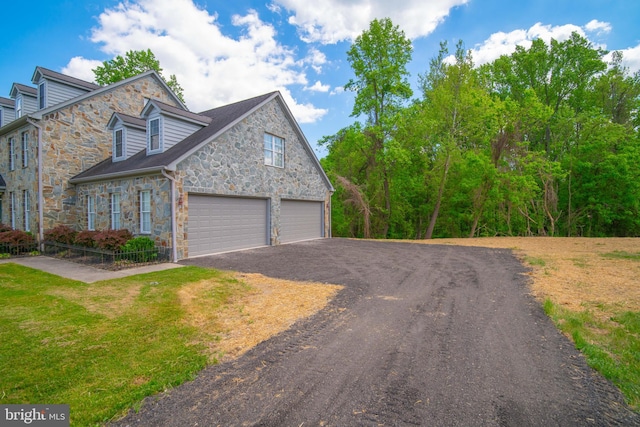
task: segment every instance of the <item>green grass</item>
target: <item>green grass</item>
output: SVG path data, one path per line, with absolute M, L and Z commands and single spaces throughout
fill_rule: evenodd
M 546 261 L 544 259 L 535 257 L 527 256 L 525 258 L 525 262 L 533 266 L 538 266 L 543 267 L 546 265 Z
M 632 253 L 625 251 L 615 251 L 608 253 L 602 254 L 602 256 L 606 258 L 619 259 L 626 259 L 631 260 L 640 261 L 640 253 Z
M 119 416 L 139 404 L 144 397 L 169 389 L 191 379 L 210 362 L 202 343 L 203 333 L 185 321 L 185 313 L 177 292 L 186 285 L 206 279 L 215 279 L 214 290 L 201 297 L 209 300 L 212 311 L 223 306 L 229 298 L 247 290 L 245 286 L 215 270 L 188 267 L 89 284 L 72 281 L 36 270 L 10 263 L 0 265 L 0 399 L 0 403 L 69 404 L 73 426 L 98 425 Z
M 640 312 L 621 311 L 613 307 L 601 307 L 595 306 L 581 312 L 571 311 L 557 305 L 547 299 L 544 304 L 545 311 L 562 331 L 572 338 L 577 348 L 586 356 L 587 362 L 615 384 L 622 391 L 629 405 L 636 411 L 640 411 Z M 598 316 L 599 312 L 616 313 L 612 316 Z

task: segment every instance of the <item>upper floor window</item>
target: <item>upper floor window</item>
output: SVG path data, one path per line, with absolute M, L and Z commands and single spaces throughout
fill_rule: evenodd
M 150 190 L 140 191 L 140 233 L 145 234 L 151 234 L 151 215 L 150 194 Z
M 284 167 L 284 139 L 270 134 L 264 134 L 264 147 L 265 165 L 268 165 L 280 167 Z
M 28 140 L 28 136 L 29 136 L 28 132 L 24 132 L 21 134 L 22 144 L 21 142 L 22 167 L 25 168 L 28 166 L 28 145 L 29 147 Z
M 8 139 L 9 149 L 9 170 L 13 171 L 14 169 L 15 171 L 15 140 L 12 136 Z
M 46 91 L 45 82 L 41 82 L 39 85 L 38 90 L 38 95 L 39 109 L 43 109 L 46 108 Z
M 21 117 L 22 115 L 22 97 L 21 95 L 17 95 L 15 99 L 15 118 L 17 119 Z
M 120 229 L 120 193 L 111 193 L 111 228 L 115 230 Z
M 114 157 L 115 159 L 119 159 L 123 157 L 124 155 L 124 147 L 123 142 L 124 144 L 123 135 L 123 129 L 118 129 L 114 131 Z
M 148 129 L 148 152 L 154 152 L 160 150 L 160 120 L 161 119 L 158 118 L 149 120 Z
M 4 110 L 0 109 L 0 127 L 4 126 L 3 119 L 3 111 Z
M 95 196 L 88 195 L 87 198 L 87 230 L 95 230 L 96 214 Z

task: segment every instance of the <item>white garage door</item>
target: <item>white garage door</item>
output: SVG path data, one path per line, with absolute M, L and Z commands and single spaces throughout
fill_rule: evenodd
M 268 200 L 259 199 L 208 196 L 189 194 L 188 205 L 189 210 L 188 237 L 189 257 L 264 246 L 269 242 L 268 229 Z
M 283 243 L 322 238 L 323 236 L 323 202 L 290 200 L 281 200 L 281 220 L 280 241 Z

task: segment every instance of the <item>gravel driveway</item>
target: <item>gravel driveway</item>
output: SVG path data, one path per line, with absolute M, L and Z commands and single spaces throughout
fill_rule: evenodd
M 568 340 L 558 332 L 528 291 L 525 270 L 509 250 L 331 239 L 197 258 L 183 263 L 257 273 L 279 278 L 316 281 L 345 285 L 345 289 L 321 312 L 258 346 L 235 361 L 207 368 L 193 381 L 164 394 L 147 399 L 138 413 L 132 413 L 114 425 L 149 426 L 415 426 L 541 426 L 640 425 L 640 417 L 628 409 L 617 389 L 590 368 Z

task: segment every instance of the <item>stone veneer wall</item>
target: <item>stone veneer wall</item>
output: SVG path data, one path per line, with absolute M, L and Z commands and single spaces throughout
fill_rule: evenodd
M 31 232 L 37 236 L 38 232 L 37 181 L 36 177 L 37 159 L 37 131 L 32 125 L 28 124 L 2 137 L 0 144 L 0 169 L 6 184 L 6 191 L 0 194 L 2 202 L 1 222 L 7 225 L 11 224 L 10 208 L 10 193 L 14 191 L 16 200 L 15 215 L 15 229 L 24 230 L 24 202 L 23 191 L 28 190 L 30 205 L 29 227 Z M 28 132 L 28 148 L 27 152 L 28 166 L 23 169 L 22 162 L 22 132 Z M 15 170 L 11 171 L 9 167 L 9 140 L 12 136 L 14 140 L 14 158 Z
M 171 247 L 171 222 L 170 181 L 162 175 L 150 175 L 141 177 L 127 178 L 105 182 L 77 184 L 77 204 L 82 214 L 79 223 L 81 230 L 87 230 L 87 196 L 94 196 L 96 200 L 96 213 L 95 230 L 107 230 L 111 228 L 111 193 L 120 193 L 120 229 L 127 229 L 135 235 L 141 235 L 140 230 L 140 191 L 150 190 L 151 200 L 151 233 L 146 235 L 153 239 L 158 246 Z
M 280 203 L 282 199 L 325 201 L 325 237 L 329 237 L 330 229 L 330 191 L 288 119 L 279 102 L 275 99 L 199 150 L 179 164 L 176 172 L 182 185 L 180 190 L 185 206 L 178 213 L 179 218 L 178 223 L 183 228 L 178 248 L 181 253 L 188 254 L 188 222 L 188 193 L 259 197 L 271 199 L 271 232 L 272 244 L 280 244 Z M 285 139 L 285 164 L 283 168 L 264 165 L 264 145 L 263 140 L 265 132 Z
M 176 105 L 172 97 L 155 78 L 148 76 L 92 97 L 45 116 L 41 119 L 44 163 L 43 183 L 44 205 L 44 230 L 50 229 L 58 224 L 65 224 L 81 230 L 77 224 L 86 224 L 86 218 L 83 218 L 83 206 L 74 186 L 67 182 L 70 178 L 110 157 L 112 153 L 112 133 L 106 128 L 113 111 L 138 116 L 145 104 L 145 98 L 153 98 L 169 104 Z

